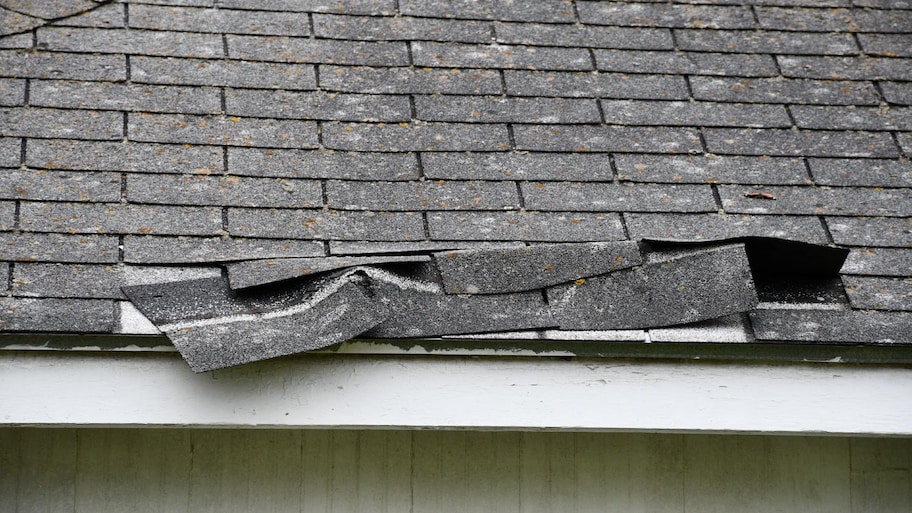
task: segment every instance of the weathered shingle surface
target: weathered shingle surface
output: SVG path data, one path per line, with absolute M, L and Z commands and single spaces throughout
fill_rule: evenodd
M 336 257 L 418 254 L 492 247 L 518 249 L 542 243 L 612 243 L 658 239 L 697 242 L 765 236 L 851 249 L 839 283 L 845 300 L 820 304 L 767 301 L 747 315 L 724 318 L 730 341 L 912 344 L 912 3 L 874 0 L 693 2 L 589 1 L 359 0 L 355 1 L 143 0 L 25 2 L 0 0 L 0 330 L 8 332 L 130 333 L 119 317 L 123 286 L 183 279 L 188 266 L 216 274 L 220 265 L 248 260 Z M 646 280 L 657 264 L 589 284 L 647 291 L 610 308 L 615 319 L 649 303 L 679 308 Z M 448 311 L 423 321 L 387 320 L 372 331 L 377 337 L 435 333 L 448 322 L 470 333 L 472 319 Z M 466 309 L 510 308 L 529 313 L 529 328 L 555 327 L 538 314 L 553 293 L 466 302 Z M 603 309 L 579 297 L 560 308 L 561 319 L 576 319 L 574 303 L 591 315 Z M 623 331 L 632 340 L 676 340 L 675 331 Z M 689 284 L 699 288 L 709 269 L 693 257 Z M 550 329 L 538 331 L 539 338 L 575 338 Z M 431 299 L 411 298 L 403 304 L 426 309 Z M 744 277 L 740 262 L 723 271 Z M 522 328 L 505 321 L 490 329 Z M 472 285 L 484 276 L 472 268 Z M 590 338 L 619 339 L 589 331 Z

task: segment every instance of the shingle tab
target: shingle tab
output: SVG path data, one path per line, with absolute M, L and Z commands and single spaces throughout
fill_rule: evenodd
M 663 4 L 612 3 L 604 2 L 578 1 L 577 5 L 582 23 L 637 26 L 689 27 L 710 29 L 725 29 L 754 28 L 756 24 L 750 7 L 732 6 L 703 6 Z
M 619 216 L 612 213 L 505 212 L 432 212 L 427 215 L 431 239 L 437 240 L 494 241 L 516 241 L 572 242 L 624 240 L 624 232 Z
M 310 276 L 351 267 L 371 265 L 400 264 L 409 265 L 431 261 L 430 255 L 400 255 L 396 256 L 382 255 L 381 256 L 293 258 L 257 260 L 250 260 L 228 264 L 227 269 L 229 284 L 232 289 L 242 289 Z
M 600 151 L 680 153 L 699 152 L 702 148 L 699 136 L 695 130 L 689 128 L 593 126 L 537 125 L 522 125 L 514 128 L 517 149 L 537 151 Z
M 0 106 L 4 106 L 11 107 L 24 105 L 25 100 L 26 82 L 24 79 L 0 79 Z
M 162 56 L 209 58 L 223 56 L 222 38 L 216 34 L 199 34 L 183 32 L 157 31 L 129 31 L 87 28 L 65 27 L 45 27 L 38 30 L 38 48 L 54 51 L 84 53 L 135 54 Z
M 299 63 L 323 63 L 372 66 L 405 66 L 410 64 L 406 44 L 399 42 L 357 42 L 301 38 L 227 35 L 229 58 L 256 61 Z
M 676 156 L 619 154 L 614 156 L 619 178 L 623 180 L 638 182 L 681 183 L 731 183 L 754 184 L 807 184 L 808 177 L 804 162 L 800 159 L 793 158 L 702 156 Z
M 0 201 L 0 229 L 5 230 L 12 230 L 16 222 L 16 203 L 12 201 Z
M 345 210 L 408 211 L 459 210 L 505 210 L 519 208 L 519 200 L 516 188 L 511 182 L 468 182 L 451 180 L 441 181 L 410 182 L 329 181 L 326 185 L 327 205 L 331 208 Z
M 827 217 L 826 222 L 835 242 L 840 245 L 855 246 L 890 247 L 912 247 L 912 218 L 843 217 Z
M 681 50 L 742 53 L 765 53 L 791 55 L 857 55 L 860 51 L 851 34 L 817 33 L 802 33 L 771 31 L 689 30 L 676 30 L 675 36 Z
M 322 191 L 319 181 L 288 179 L 255 178 L 228 176 L 131 174 L 127 176 L 126 193 L 127 200 L 134 203 L 185 205 L 201 205 L 316 208 L 322 206 Z
M 871 82 L 767 78 L 745 79 L 741 78 L 704 77 L 697 76 L 690 79 L 694 97 L 699 100 L 708 100 L 732 102 L 843 105 L 875 105 L 879 103 L 877 91 Z
M 0 260 L 32 262 L 81 263 L 94 263 L 110 264 L 118 262 L 118 237 L 107 235 L 93 235 L 47 234 L 20 232 L 16 233 L 0 233 Z
M 846 157 L 874 158 L 895 157 L 900 156 L 890 134 L 879 132 L 800 131 L 769 129 L 738 129 L 706 128 L 703 132 L 709 152 L 724 154 L 787 156 Z
M 0 262 L 0 292 L 4 292 L 9 290 L 10 274 L 10 264 L 7 262 Z
M 21 139 L 9 137 L 0 137 L 0 167 L 18 167 L 21 162 Z
M 667 52 L 624 50 L 606 50 L 594 49 L 598 70 L 629 73 L 708 75 L 747 77 L 773 77 L 779 74 L 772 57 L 767 55 L 733 54 L 690 52 Z
M 228 212 L 228 223 L 230 234 L 245 237 L 309 239 L 364 240 L 390 241 L 424 239 L 424 229 L 421 215 L 411 213 L 349 212 L 311 210 L 291 210 L 230 208 Z
M 131 263 L 144 264 L 178 264 L 237 261 L 251 259 L 276 258 L 309 257 L 323 256 L 324 251 L 322 242 L 314 241 L 271 239 L 252 239 L 232 237 L 211 237 L 207 238 L 189 237 L 129 236 L 124 237 L 124 260 Z
M 825 159 L 813 158 L 808 160 L 815 182 L 821 185 L 884 187 L 912 187 L 912 168 L 905 162 L 895 160 L 849 159 Z
M 912 84 L 905 82 L 881 82 L 880 85 L 885 100 L 890 103 L 904 105 L 912 105 Z
M 422 154 L 424 175 L 429 178 L 445 179 L 494 180 L 560 180 L 583 181 L 611 181 L 613 177 L 610 160 L 607 154 L 575 154 L 514 152 L 508 153 L 480 153 L 439 152 Z
M 726 211 L 736 213 L 767 214 L 832 215 L 884 216 L 912 216 L 912 191 L 900 189 L 806 187 L 770 187 L 719 186 L 719 193 Z M 767 199 L 757 194 L 771 194 L 774 199 Z
M 403 14 L 428 17 L 537 22 L 556 23 L 572 23 L 576 21 L 572 6 L 561 2 L 551 3 L 544 3 L 533 0 L 518 0 L 510 1 L 498 0 L 487 2 L 477 2 L 470 0 L 430 0 L 403 0 L 400 4 L 400 8 Z
M 415 68 L 381 68 L 321 65 L 320 84 L 321 88 L 332 91 L 379 94 L 500 94 L 504 92 L 499 73 L 494 70 Z
M 323 14 L 313 15 L 315 36 L 336 39 L 382 41 L 420 40 L 483 43 L 491 41 L 491 27 L 488 23 L 476 21 L 434 19 L 409 17 L 344 16 Z
M 692 241 L 710 241 L 752 236 L 776 238 L 820 244 L 825 244 L 829 242 L 827 234 L 817 217 L 803 216 L 745 215 L 717 214 L 697 214 L 632 213 L 624 215 L 631 239 L 646 239 Z
M 532 71 L 504 71 L 506 86 L 508 95 L 523 96 L 641 99 L 670 100 L 688 99 L 689 95 L 685 77 L 668 75 L 604 73 L 594 72 L 554 72 Z
M 273 88 L 291 90 L 312 90 L 316 88 L 316 82 L 314 66 L 303 64 L 284 64 L 227 60 L 203 59 L 190 59 L 166 57 L 131 56 L 131 80 L 136 83 L 144 83 L 178 85 L 240 87 L 261 88 Z
M 65 81 L 40 81 L 32 81 L 30 88 L 30 104 L 36 106 L 78 109 L 160 112 L 189 113 L 194 114 L 215 114 L 221 111 L 219 91 L 213 88 L 157 86 L 144 86 L 109 83 Z
M 598 106 L 594 100 L 574 99 L 529 98 L 510 98 L 483 96 L 449 96 L 445 97 L 419 96 L 415 99 L 417 119 L 432 121 L 499 123 L 544 123 L 561 124 L 600 123 L 601 118 Z
M 119 201 L 121 196 L 120 176 L 115 173 L 91 172 L 69 172 L 22 169 L 0 169 L 0 199 L 19 199 L 53 201 L 114 202 Z
M 900 33 L 912 31 L 912 22 L 906 13 L 883 10 L 791 8 L 769 7 L 757 7 L 756 11 L 761 27 L 782 30 L 827 32 L 896 32 Z
M 912 280 L 900 278 L 876 277 L 844 276 L 843 280 L 848 296 L 853 308 L 863 309 L 912 311 Z
M 327 148 L 339 150 L 400 152 L 407 151 L 504 151 L 510 148 L 509 136 L 505 125 L 490 124 L 486 125 L 472 124 L 428 123 L 405 123 L 393 125 L 328 123 L 323 126 L 323 143 Z
M 640 185 L 605 183 L 536 182 L 521 184 L 526 208 L 545 211 L 644 212 L 654 211 L 665 212 L 708 212 L 718 210 L 711 189 L 708 185 Z
M 155 173 L 188 172 L 206 174 L 222 171 L 222 149 L 203 146 L 150 144 L 130 142 L 98 142 L 63 140 L 40 140 L 30 139 L 27 144 L 26 164 L 32 167 L 54 169 L 121 171 Z
M 64 138 L 98 140 L 119 140 L 123 138 L 123 114 L 116 112 L 104 112 L 85 110 L 74 110 L 31 108 L 0 108 L 0 134 L 7 136 L 22 136 L 44 138 Z
M 912 267 L 912 248 L 865 248 L 861 249 L 855 249 L 851 251 L 842 269 L 843 274 L 849 274 L 875 276 L 906 276 Z
M 487 68 L 545 70 L 589 70 L 593 68 L 589 52 L 582 48 L 536 47 L 492 44 L 488 45 L 477 45 L 450 43 L 424 42 L 415 42 L 411 44 L 415 66 L 459 68 Z
M 336 94 L 283 91 L 253 90 L 231 90 L 226 91 L 226 114 L 261 118 L 379 122 L 392 122 L 409 121 L 411 112 L 408 97 L 396 96 L 345 94 Z
M 707 102 L 620 100 L 602 100 L 601 103 L 607 123 L 622 125 L 695 126 L 764 127 L 791 127 L 791 121 L 784 107 L 777 105 L 722 104 Z
M 1 297 L 0 302 L 0 329 L 7 331 L 42 332 L 111 333 L 114 327 L 114 302 L 109 300 L 33 298 L 15 298 Z
M 200 33 L 222 33 L 268 35 L 305 36 L 311 35 L 310 24 L 306 14 L 261 11 L 255 12 L 241 10 L 196 8 L 172 6 L 160 6 L 137 4 L 130 6 L 129 24 L 131 28 L 180 31 Z
M 130 140 L 145 142 L 241 146 L 252 146 L 280 148 L 314 148 L 318 146 L 316 123 L 311 121 L 287 120 L 275 120 L 228 116 L 200 116 L 145 113 L 141 114 L 130 114 L 127 133 Z
M 381 180 L 385 181 L 418 179 L 419 175 L 418 157 L 413 153 L 399 153 L 351 152 L 316 150 L 269 150 L 254 148 L 229 148 L 228 153 L 228 172 L 236 175 L 300 178 L 331 178 L 351 180 Z
M 576 47 L 653 50 L 670 50 L 675 48 L 670 29 L 650 29 L 619 27 L 601 27 L 585 25 L 566 25 L 519 23 L 498 23 L 494 25 L 497 42 L 508 44 L 523 44 Z
M 395 14 L 395 0 L 271 0 L 269 6 L 270 10 L 297 12 L 326 12 L 344 14 L 369 14 L 390 15 Z M 213 6 L 217 4 L 221 7 L 235 9 L 260 10 L 264 7 L 261 0 L 191 0 L 195 2 L 205 2 L 197 5 Z
M 898 130 L 905 131 L 912 130 L 912 108 L 895 107 L 891 108 L 883 107 L 860 107 L 850 108 L 827 106 L 792 106 L 791 112 L 795 120 L 796 125 L 801 128 L 822 129 L 831 130 L 835 129 L 846 130 Z
M 758 310 L 749 314 L 755 335 L 759 340 L 782 341 L 832 342 L 843 344 L 856 343 L 877 343 L 882 344 L 909 343 L 908 334 L 912 332 L 912 317 L 906 313 L 832 310 Z
M 840 80 L 912 80 L 912 68 L 902 59 L 874 57 L 832 57 L 810 56 L 777 56 L 777 61 L 782 71 L 782 75 L 788 77 Z
M 120 204 L 90 203 L 57 203 L 23 202 L 21 206 L 21 226 L 24 231 L 74 233 L 116 233 L 190 235 L 213 235 L 221 233 L 222 225 L 220 209 L 212 207 L 155 206 Z
M 119 289 L 123 282 L 121 268 L 115 265 L 89 265 L 79 264 L 73 265 L 41 263 L 18 263 L 15 268 L 12 293 L 16 296 L 31 297 L 84 298 L 102 299 L 107 298 L 115 299 L 124 298 Z

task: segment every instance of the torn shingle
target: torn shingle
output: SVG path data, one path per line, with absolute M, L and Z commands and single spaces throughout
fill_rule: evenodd
M 711 249 L 694 251 L 662 261 L 586 279 L 548 289 L 548 299 L 559 325 L 565 329 L 634 329 L 675 325 L 699 321 L 751 309 L 758 301 L 751 276 L 746 252 L 743 245 L 729 245 Z
M 423 255 L 413 255 L 409 256 L 376 256 L 354 257 L 326 257 L 271 259 L 246 261 L 229 264 L 227 268 L 229 282 L 232 289 L 241 289 L 291 279 L 307 276 L 348 267 L 383 264 L 402 263 L 418 263 L 430 261 L 430 257 Z
M 433 257 L 441 275 L 446 292 L 452 294 L 490 294 L 516 292 L 543 288 L 583 277 L 601 274 L 637 265 L 642 261 L 636 242 L 617 242 L 569 244 L 546 244 L 524 247 L 461 250 L 435 253 Z

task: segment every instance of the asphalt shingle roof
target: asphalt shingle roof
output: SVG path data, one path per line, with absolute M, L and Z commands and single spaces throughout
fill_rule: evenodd
M 155 327 L 140 321 L 121 287 L 219 276 L 219 266 L 233 262 L 275 258 L 366 257 L 413 254 L 422 262 L 434 251 L 559 243 L 664 240 L 699 242 L 768 237 L 850 249 L 834 294 L 784 303 L 768 299 L 760 286 L 760 305 L 711 323 L 737 341 L 912 344 L 912 3 L 904 0 L 637 1 L 155 0 L 29 2 L 0 0 L 0 330 L 12 333 L 155 334 Z M 632 332 L 585 332 L 592 339 L 662 340 L 668 331 L 644 326 Z M 538 339 L 567 339 L 540 318 L 537 305 L 528 317 Z M 378 336 L 397 335 L 386 321 L 373 331 Z M 537 293 L 544 303 L 557 296 Z

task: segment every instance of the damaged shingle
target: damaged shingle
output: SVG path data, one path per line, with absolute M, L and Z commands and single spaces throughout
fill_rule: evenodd
M 429 261 L 430 257 L 422 255 L 410 256 L 376 256 L 354 257 L 326 257 L 271 259 L 247 261 L 234 263 L 227 265 L 228 279 L 232 289 L 241 289 L 320 273 L 348 267 L 370 265 L 400 263 L 416 263 Z

